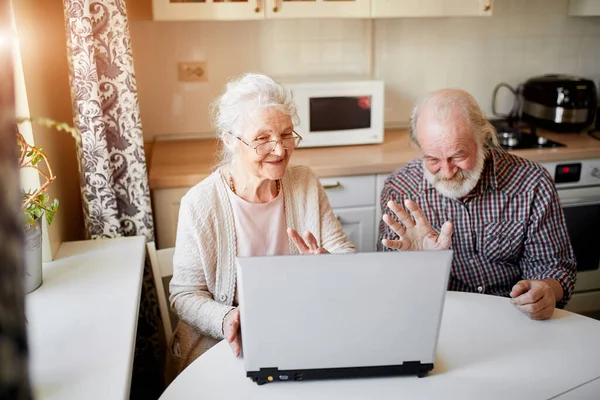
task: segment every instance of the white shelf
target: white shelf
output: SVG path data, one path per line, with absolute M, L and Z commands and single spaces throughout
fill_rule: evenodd
M 26 311 L 30 358 L 31 379 L 36 399 L 103 399 L 128 399 L 129 395 L 143 270 L 145 258 L 145 237 L 137 237 L 92 240 L 62 243 L 55 261 L 43 264 L 43 284 L 35 291 L 26 296 Z

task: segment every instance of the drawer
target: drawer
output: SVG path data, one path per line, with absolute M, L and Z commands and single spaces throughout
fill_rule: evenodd
M 375 204 L 375 194 L 376 179 L 375 175 L 361 175 L 359 176 L 349 176 L 341 177 L 321 178 L 320 181 L 325 190 L 332 208 L 341 207 L 370 206 Z

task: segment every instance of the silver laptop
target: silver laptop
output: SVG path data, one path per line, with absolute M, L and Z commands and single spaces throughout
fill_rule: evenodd
M 247 376 L 259 384 L 278 381 L 413 374 L 423 376 L 433 369 L 445 296 L 453 254 L 451 250 L 439 251 L 358 253 L 341 255 L 243 257 L 237 258 L 237 270 L 241 319 L 242 352 Z

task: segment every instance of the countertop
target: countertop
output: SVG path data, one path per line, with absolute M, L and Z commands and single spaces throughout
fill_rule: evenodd
M 145 258 L 145 238 L 141 236 L 123 238 L 90 240 L 62 243 L 55 260 L 43 265 L 43 285 L 26 296 L 26 311 L 30 357 L 30 367 L 32 383 L 36 399 L 87 399 L 129 399 L 143 269 Z
M 386 130 L 384 142 L 380 144 L 311 148 L 300 148 L 295 150 L 289 163 L 293 165 L 305 165 L 310 167 L 319 178 L 367 174 L 388 174 L 420 156 L 419 151 L 409 142 L 408 131 L 404 129 Z M 149 182 L 151 190 L 162 189 L 191 187 L 209 175 L 216 161 L 218 141 L 214 139 L 191 140 L 155 141 L 152 146 L 152 155 L 149 168 Z M 567 145 L 561 148 L 516 150 L 512 153 L 536 162 L 565 161 L 600 157 L 600 140 L 596 140 L 587 134 L 559 134 L 538 130 L 538 134 Z

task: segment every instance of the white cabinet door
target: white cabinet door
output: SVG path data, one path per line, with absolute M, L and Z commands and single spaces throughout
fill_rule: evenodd
M 153 213 L 155 225 L 156 242 L 158 250 L 175 246 L 175 243 L 179 211 L 181 198 L 185 195 L 189 188 L 177 188 L 175 189 L 161 189 L 152 191 Z
M 265 0 L 265 8 L 266 18 L 270 19 L 317 18 L 370 18 L 371 14 L 371 0 L 347 0 L 343 1 L 337 0 Z
M 348 238 L 357 248 L 359 252 L 371 252 L 375 251 L 373 246 L 374 218 L 374 213 L 375 211 L 373 206 L 367 207 L 359 207 L 332 209 L 338 218 L 342 225 L 342 227 Z
M 390 174 L 377 174 L 376 177 L 375 205 L 375 219 L 374 224 L 375 222 L 374 235 L 374 248 L 377 249 L 377 245 L 379 226 L 382 216 L 380 199 L 381 193 L 383 189 L 384 183 L 387 178 Z
M 397 17 L 435 17 L 458 16 L 492 16 L 492 0 L 421 0 L 417 1 L 409 0 L 372 0 L 372 15 L 374 18 Z
M 574 16 L 600 16 L 600 0 L 570 0 L 569 5 L 569 15 Z
M 153 20 L 186 20 L 190 21 L 201 20 L 251 20 L 264 19 L 265 15 L 263 5 L 265 0 L 192 0 L 152 0 L 153 12 Z

